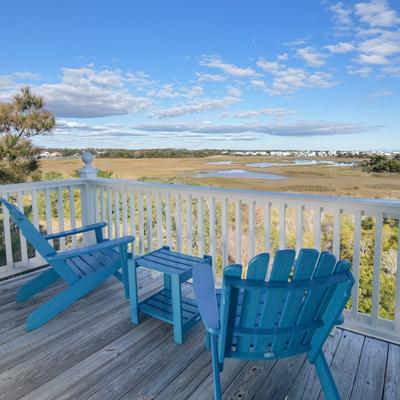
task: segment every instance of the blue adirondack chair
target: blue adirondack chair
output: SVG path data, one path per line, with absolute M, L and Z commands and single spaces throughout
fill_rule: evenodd
M 350 296 L 354 280 L 350 270 L 350 264 L 347 260 L 336 261 L 335 256 L 328 252 L 319 252 L 313 249 L 302 249 L 295 261 L 295 250 L 277 250 L 268 281 L 265 280 L 270 256 L 266 253 L 257 255 L 249 263 L 246 279 L 242 279 L 242 266 L 238 264 L 229 266 L 224 269 L 222 290 L 219 295 L 215 290 L 213 273 L 210 265 L 205 263 L 196 264 L 193 269 L 193 281 L 197 304 L 211 344 L 215 400 L 221 400 L 220 372 L 223 368 L 224 358 L 233 358 L 255 360 L 268 360 L 293 356 L 305 352 L 310 363 L 314 364 L 326 399 L 338 400 L 340 397 L 322 349 L 323 345 L 334 326 L 342 322 L 342 312 Z
M 26 301 L 61 278 L 68 284 L 67 288 L 45 303 L 41 305 L 30 314 L 27 320 L 27 330 L 32 330 L 41 326 L 61 312 L 66 310 L 69 306 L 95 288 L 107 278 L 113 275 L 124 284 L 125 294 L 129 298 L 129 292 L 127 279 L 128 257 L 128 244 L 134 241 L 134 237 L 130 236 L 112 240 L 103 240 L 102 229 L 107 223 L 97 223 L 70 230 L 43 236 L 17 207 L 4 199 L 0 198 L 0 203 L 7 208 L 13 221 L 18 227 L 31 245 L 35 248 L 51 267 L 30 281 L 19 289 L 16 296 L 17 302 Z M 47 241 L 90 231 L 95 231 L 97 244 L 58 253 Z

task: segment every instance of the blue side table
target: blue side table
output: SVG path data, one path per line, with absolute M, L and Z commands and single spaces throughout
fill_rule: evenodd
M 166 246 L 136 258 L 129 264 L 128 273 L 129 280 L 130 302 L 131 319 L 133 323 L 139 324 L 139 311 L 173 325 L 174 339 L 176 343 L 182 344 L 185 333 L 191 328 L 201 319 L 197 308 L 196 302 L 192 299 L 182 295 L 181 290 L 181 284 L 192 278 L 192 266 L 198 263 L 206 261 L 211 264 L 211 256 L 205 256 L 201 258 L 172 251 Z M 138 301 L 137 276 L 136 268 L 143 267 L 147 269 L 163 273 L 164 277 L 164 287 L 159 291 L 140 303 Z

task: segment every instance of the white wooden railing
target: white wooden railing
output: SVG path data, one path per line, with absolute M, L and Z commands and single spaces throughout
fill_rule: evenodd
M 0 196 L 14 203 L 26 214 L 30 217 L 34 225 L 44 233 L 50 233 L 55 231 L 73 228 L 81 225 L 80 204 L 82 198 L 81 193 L 86 181 L 79 179 L 40 182 L 6 185 L 0 185 Z M 16 230 L 15 226 L 10 219 L 7 209 L 3 206 L 1 211 L 0 240 L 0 279 L 42 266 L 44 261 L 27 242 L 24 236 Z M 71 245 L 62 239 L 55 245 L 62 249 L 76 245 L 76 238 L 72 238 Z
M 398 266 L 400 261 L 399 242 L 400 201 L 294 194 L 153 183 L 116 179 L 98 179 L 89 174 L 80 179 L 0 186 L 0 196 L 10 198 L 30 217 L 35 225 L 48 232 L 98 221 L 106 221 L 105 236 L 110 238 L 131 234 L 136 236 L 135 249 L 138 255 L 164 245 L 168 245 L 179 251 L 197 255 L 211 254 L 216 277 L 220 277 L 222 268 L 232 262 L 246 263 L 249 258 L 261 251 L 275 252 L 277 248 L 292 247 L 299 249 L 304 246 L 330 250 L 338 257 L 350 257 L 352 262 L 352 269 L 356 282 L 349 307 L 345 312 L 345 326 L 349 329 L 400 344 L 400 274 Z M 0 245 L 6 251 L 2 266 L 0 260 L 0 277 L 35 268 L 43 262 L 27 244 L 23 236 L 14 234 L 7 212 L 2 210 L 3 241 Z M 62 248 L 76 246 L 77 242 L 62 242 L 54 244 Z M 389 294 L 391 306 L 384 304 Z

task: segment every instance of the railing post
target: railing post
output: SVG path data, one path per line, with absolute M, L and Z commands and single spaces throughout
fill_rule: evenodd
M 92 163 L 94 159 L 94 155 L 87 151 L 83 153 L 81 159 L 85 165 L 79 170 L 80 178 L 86 180 L 85 184 L 81 189 L 81 211 L 82 225 L 87 225 L 96 222 L 96 216 L 94 212 L 95 208 L 94 206 L 95 198 L 95 188 L 91 187 L 90 183 L 87 181 L 90 179 L 96 178 L 98 169 L 93 166 Z M 85 234 L 83 238 L 86 245 L 93 241 L 93 237 L 91 237 L 90 232 Z

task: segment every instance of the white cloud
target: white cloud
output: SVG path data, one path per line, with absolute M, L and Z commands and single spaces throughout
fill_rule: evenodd
M 400 76 L 400 66 L 386 66 L 388 67 L 384 67 L 383 70 L 384 72 L 395 76 Z
M 291 94 L 302 88 L 329 88 L 337 84 L 333 79 L 332 74 L 325 72 L 319 71 L 311 73 L 302 68 L 291 67 L 275 62 L 270 62 L 262 59 L 256 62 L 259 67 L 273 76 L 272 83 L 263 89 L 272 95 Z
M 226 78 L 224 75 L 216 74 L 209 74 L 196 72 L 196 75 L 198 79 L 198 81 L 202 82 L 206 81 L 213 82 L 221 82 L 227 79 Z
M 383 90 L 376 92 L 370 95 L 369 97 L 374 98 L 381 97 L 385 97 L 392 96 L 393 93 L 389 90 Z
M 391 71 L 396 71 L 399 61 L 398 57 L 400 54 L 400 19 L 397 11 L 389 6 L 388 0 L 372 0 L 370 1 L 360 1 L 355 4 L 340 2 L 330 7 L 331 10 L 340 29 L 342 29 L 341 34 L 353 35 L 352 40 L 340 42 L 336 44 L 323 46 L 332 53 L 341 53 L 354 52 L 355 54 L 351 61 L 362 66 L 361 68 L 349 65 L 347 70 L 351 74 L 356 74 L 365 77 L 375 74 L 380 75 L 384 74 L 397 75 Z
M 372 72 L 372 68 L 370 67 L 361 67 L 357 68 L 352 66 L 348 66 L 347 69 L 349 74 L 352 75 L 357 75 L 365 78 L 370 76 Z
M 290 47 L 294 47 L 298 46 L 303 45 L 309 40 L 309 37 L 307 35 L 306 37 L 298 38 L 292 41 L 286 42 L 283 43 L 284 46 Z
M 223 118 L 227 117 L 244 118 L 251 118 L 259 116 L 271 116 L 275 118 L 282 118 L 295 113 L 294 111 L 289 110 L 282 108 L 264 108 L 264 109 L 229 112 L 224 113 L 220 116 Z
M 41 78 L 41 75 L 39 74 L 28 71 L 16 71 L 11 75 L 17 79 L 33 80 L 37 80 Z
M 63 68 L 61 81 L 56 83 L 31 84 L 33 92 L 43 96 L 49 110 L 53 112 L 59 117 L 101 117 L 115 115 L 131 114 L 143 111 L 149 108 L 151 104 L 150 100 L 144 97 L 135 95 L 128 87 L 130 78 L 118 70 L 104 69 L 97 69 L 92 65 L 79 68 Z M 14 87 L 9 89 L 14 92 L 22 85 L 16 82 Z
M 334 4 L 329 7 L 330 11 L 334 14 L 334 18 L 336 23 L 339 30 L 347 29 L 350 25 L 352 21 L 351 22 L 351 17 L 352 11 L 344 6 L 342 1 Z
M 205 98 L 196 100 L 188 104 L 166 108 L 159 109 L 153 112 L 153 115 L 159 119 L 164 118 L 169 118 L 180 117 L 188 114 L 199 113 L 212 110 L 224 108 L 232 104 L 239 102 L 241 93 L 240 90 L 231 87 L 228 91 L 228 95 L 222 98 L 216 99 Z
M 288 53 L 281 53 L 283 54 L 279 54 L 277 57 L 277 58 L 279 61 L 283 61 L 288 60 L 289 56 Z
M 388 59 L 384 56 L 379 54 L 360 54 L 359 56 L 355 58 L 355 61 L 360 64 L 367 64 L 380 65 L 384 65 L 389 63 Z
M 306 47 L 297 50 L 297 55 L 305 61 L 309 66 L 316 67 L 320 67 L 324 65 L 326 56 L 324 54 L 320 53 L 313 48 L 311 47 Z
M 254 88 L 259 89 L 263 89 L 267 87 L 266 83 L 264 81 L 256 79 L 252 79 L 250 82 L 251 86 Z
M 282 124 L 225 124 L 219 125 L 215 124 L 193 123 L 163 124 L 139 124 L 133 127 L 131 127 L 140 132 L 155 133 L 187 133 L 218 134 L 260 134 L 278 136 L 294 137 L 317 136 L 327 136 L 349 134 L 359 134 L 369 132 L 380 128 L 381 126 L 356 123 L 326 122 L 321 121 L 300 121 Z
M 148 146 L 154 144 L 154 140 L 165 139 L 176 139 L 183 143 L 189 141 L 206 141 L 204 142 L 230 140 L 237 141 L 256 140 L 268 135 L 286 137 L 311 137 L 353 134 L 361 134 L 377 130 L 381 126 L 377 126 L 355 123 L 330 122 L 318 121 L 301 121 L 286 123 L 259 124 L 255 123 L 233 124 L 216 124 L 209 121 L 184 123 L 162 123 L 126 125 L 120 124 L 112 124 L 96 125 L 70 120 L 58 119 L 54 135 L 34 138 L 36 143 L 46 147 L 53 146 L 74 147 L 78 144 L 82 147 L 95 147 L 134 148 L 141 144 Z
M 347 42 L 340 42 L 336 44 L 329 45 L 323 46 L 332 53 L 347 53 L 353 51 L 355 48 L 354 44 Z
M 254 69 L 247 67 L 240 67 L 233 64 L 224 63 L 219 56 L 206 56 L 201 60 L 200 65 L 205 66 L 211 68 L 215 68 L 220 69 L 229 75 L 237 77 L 254 77 L 258 75 Z
M 257 66 L 264 70 L 266 72 L 272 73 L 272 74 L 276 73 L 280 71 L 282 67 L 279 63 L 275 62 L 271 62 L 264 59 L 261 59 L 256 62 Z
M 355 14 L 359 17 L 361 21 L 373 27 L 391 27 L 396 24 L 400 23 L 400 20 L 395 10 L 389 8 L 388 4 L 386 0 L 376 0 L 369 2 L 365 2 L 359 3 L 355 5 Z

